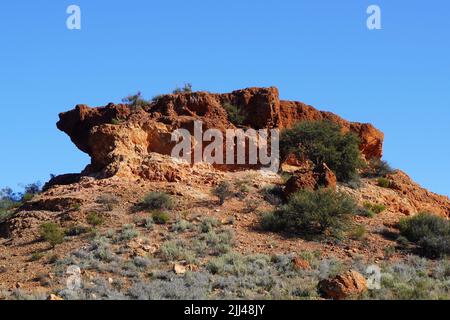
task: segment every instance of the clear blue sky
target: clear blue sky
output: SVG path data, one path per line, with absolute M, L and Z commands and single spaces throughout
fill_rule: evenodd
M 169 1 L 43 0 L 27 1 L 3 1 L 0 5 L 0 95 L 1 125 L 0 186 L 19 188 L 21 184 L 37 180 L 46 181 L 50 173 L 58 174 L 81 171 L 89 161 L 55 126 L 59 112 L 70 109 L 80 102 L 94 106 L 119 101 L 122 97 L 141 89 L 146 97 L 167 92 L 186 82 L 191 82 L 196 90 L 223 92 L 250 86 L 278 86 L 282 98 L 303 101 L 324 110 L 332 111 L 351 120 L 372 123 L 386 133 L 385 158 L 394 166 L 405 170 L 416 180 L 437 193 L 450 194 L 449 143 L 450 92 L 450 2 L 446 0 L 370 0 L 285 0 Z M 371 4 L 379 4 L 382 10 L 382 31 L 369 31 L 366 27 L 366 9 Z M 66 28 L 66 7 L 71 4 L 80 5 L 82 12 L 82 31 L 71 31 Z

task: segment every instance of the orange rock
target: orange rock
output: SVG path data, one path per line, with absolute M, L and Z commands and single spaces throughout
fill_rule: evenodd
M 356 296 L 361 294 L 367 290 L 367 283 L 365 278 L 359 273 L 353 270 L 348 271 L 331 279 L 321 280 L 318 285 L 319 291 L 323 298 L 337 300 L 342 300 L 347 298 L 351 296 Z
M 309 262 L 301 258 L 297 257 L 296 256 L 293 260 L 294 269 L 299 270 L 310 270 L 311 268 Z
M 311 120 L 329 120 L 339 124 L 347 131 L 353 131 L 360 137 L 361 143 L 360 149 L 366 158 L 381 157 L 382 153 L 383 134 L 371 125 L 349 122 L 329 112 L 322 112 L 299 102 L 280 101 L 277 87 L 268 88 L 249 88 L 226 94 L 215 94 L 204 92 L 183 93 L 166 95 L 142 108 L 132 112 L 126 104 L 109 104 L 105 107 L 91 108 L 85 105 L 77 105 L 75 109 L 61 114 L 57 127 L 68 135 L 78 148 L 91 156 L 91 164 L 84 169 L 83 175 L 95 174 L 98 178 L 138 176 L 150 180 L 175 182 L 179 181 L 176 172 L 167 172 L 162 176 L 156 173 L 154 169 L 141 170 L 145 158 L 152 152 L 168 156 L 176 143 L 171 141 L 171 133 L 176 129 L 183 128 L 193 133 L 194 122 L 200 119 L 203 123 L 203 131 L 213 128 L 223 131 L 236 127 L 229 122 L 227 113 L 223 106 L 229 103 L 239 108 L 245 116 L 243 124 L 254 129 L 291 127 L 296 122 Z M 54 184 L 72 183 L 77 180 L 78 176 L 55 177 L 46 188 Z M 231 165 L 222 166 L 218 165 L 218 168 L 227 170 L 244 169 L 255 166 Z

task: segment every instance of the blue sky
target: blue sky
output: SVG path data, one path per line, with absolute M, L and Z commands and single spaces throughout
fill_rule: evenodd
M 395 167 L 401 168 L 426 187 L 436 192 L 450 195 L 449 143 L 450 93 L 450 2 L 443 0 L 416 1 L 396 0 L 312 0 L 308 1 L 290 0 L 165 1 L 45 0 L 25 1 L 17 0 L 0 3 L 0 95 L 1 125 L 0 185 L 20 188 L 20 184 L 37 180 L 46 181 L 49 175 L 81 171 L 89 161 L 55 126 L 59 113 L 82 103 L 95 106 L 118 101 L 123 97 L 140 89 L 147 98 L 169 91 L 190 81 L 196 90 L 223 92 L 250 86 L 277 86 L 283 99 L 299 100 L 355 121 L 370 122 L 386 133 L 385 158 Z M 66 28 L 66 8 L 71 4 L 80 5 L 82 13 L 82 31 L 71 31 Z M 366 28 L 366 8 L 372 4 L 380 5 L 382 12 L 382 30 L 370 31 Z

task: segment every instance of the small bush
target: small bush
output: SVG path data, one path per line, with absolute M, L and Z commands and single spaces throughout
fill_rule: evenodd
M 272 212 L 267 212 L 267 213 L 262 214 L 260 223 L 263 230 L 274 231 L 280 231 L 286 228 L 287 225 L 285 220 L 280 218 L 279 216 Z
M 190 83 L 185 83 L 183 87 L 184 88 L 178 88 L 174 89 L 172 93 L 174 94 L 191 93 L 193 92 L 192 88 L 192 84 Z
M 364 225 L 357 225 L 351 232 L 350 237 L 355 240 L 361 240 L 365 238 L 366 234 L 366 229 Z
M 400 220 L 399 227 L 401 235 L 410 241 L 416 243 L 421 248 L 424 255 L 431 257 L 441 257 L 450 254 L 450 225 L 449 221 L 441 217 L 427 213 L 421 213 L 413 217 Z
M 135 109 L 144 107 L 150 104 L 149 103 L 149 102 L 143 99 L 142 96 L 141 92 L 136 92 L 138 93 L 129 96 L 123 99 L 122 98 L 122 102 L 128 105 L 131 109 Z
M 65 231 L 65 235 L 70 237 L 79 236 L 79 235 L 87 233 L 91 231 L 91 229 L 85 226 L 81 225 L 70 225 Z
M 386 210 L 386 207 L 384 205 L 378 204 L 372 204 L 368 202 L 365 202 L 364 204 L 364 208 L 371 211 L 376 214 L 379 214 Z
M 391 183 L 390 180 L 389 180 L 385 178 L 379 178 L 377 181 L 379 187 L 385 188 L 389 188 L 391 187 Z
M 358 170 L 362 165 L 359 148 L 359 139 L 354 133 L 350 133 L 343 134 L 340 126 L 328 121 L 305 121 L 294 126 L 293 128 L 284 130 L 281 134 L 280 141 L 280 152 L 283 159 L 286 159 L 290 154 L 294 154 L 300 159 L 306 158 L 312 161 L 316 165 L 320 165 L 326 163 L 335 173 L 339 181 L 346 182 L 356 175 Z
M 116 196 L 112 194 L 103 194 L 97 198 L 96 202 L 105 206 L 105 209 L 108 211 L 112 211 L 119 203 L 119 202 Z
M 104 218 L 97 213 L 96 212 L 92 212 L 90 213 L 89 213 L 86 219 L 88 224 L 94 227 L 96 227 L 102 225 L 104 222 Z
M 116 118 L 114 118 L 111 120 L 111 124 L 114 125 L 119 125 L 123 122 L 122 121 Z
M 202 233 L 206 233 L 212 231 L 215 227 L 219 226 L 220 223 L 216 218 L 212 217 L 207 217 L 203 219 L 200 226 L 200 229 Z
M 140 207 L 145 210 L 168 210 L 173 208 L 174 204 L 172 197 L 166 193 L 160 192 L 149 192 L 144 198 L 140 204 Z
M 268 186 L 263 188 L 261 192 L 265 201 L 272 205 L 277 206 L 283 203 L 283 196 L 284 198 L 283 190 L 281 186 L 276 185 L 274 186 Z
M 233 124 L 236 126 L 242 126 L 244 122 L 246 117 L 245 114 L 243 114 L 242 110 L 238 107 L 229 103 L 225 103 L 223 106 L 228 115 L 228 120 Z
M 210 250 L 210 254 L 215 255 L 219 255 L 227 253 L 231 251 L 234 240 L 234 233 L 229 229 L 222 231 L 218 233 L 211 231 L 203 235 L 200 239 L 205 241 L 207 246 Z
M 370 209 L 372 208 L 361 207 L 356 210 L 356 215 L 369 218 L 374 218 L 376 214 Z
M 152 217 L 150 217 L 145 219 L 144 218 L 143 225 L 144 227 L 149 230 L 152 230 L 154 226 L 154 221 Z
M 369 162 L 364 175 L 368 177 L 385 177 L 386 175 L 394 173 L 395 171 L 386 161 L 376 158 L 372 158 L 374 159 L 369 160 Z
M 233 196 L 234 195 L 231 189 L 231 185 L 227 182 L 226 181 L 222 181 L 220 184 L 213 189 L 212 193 L 219 198 L 220 205 L 223 205 L 227 199 Z
M 160 248 L 161 256 L 166 261 L 181 261 L 183 260 L 189 263 L 193 263 L 195 260 L 195 254 L 184 247 L 183 242 L 179 241 L 170 241 L 162 244 Z
M 152 218 L 154 223 L 156 224 L 163 225 L 169 222 L 170 218 L 170 216 L 167 212 L 161 211 L 154 211 L 152 214 Z
M 41 252 L 35 252 L 31 255 L 30 260 L 31 261 L 36 261 L 41 260 L 44 256 L 45 255 Z
M 178 220 L 177 222 L 172 225 L 171 230 L 173 232 L 184 232 L 191 229 L 192 228 L 192 224 L 189 222 L 185 220 Z
M 121 231 L 118 236 L 117 241 L 129 241 L 139 236 L 139 232 L 135 229 L 134 225 L 130 224 L 123 226 Z
M 54 223 L 48 222 L 50 223 L 44 223 L 40 225 L 39 229 L 39 233 L 42 239 L 47 242 L 53 247 L 54 247 L 58 244 L 59 244 L 63 243 L 64 239 L 64 230 L 56 224 Z
M 273 216 L 267 215 L 262 219 L 262 226 L 268 228 L 274 226 L 276 230 L 288 230 L 305 235 L 326 234 L 338 237 L 346 230 L 351 223 L 351 217 L 357 209 L 355 202 L 349 196 L 327 189 L 321 189 L 316 191 L 303 190 L 291 196 L 288 203 L 274 212 Z

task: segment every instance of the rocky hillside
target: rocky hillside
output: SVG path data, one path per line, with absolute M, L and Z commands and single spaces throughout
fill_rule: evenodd
M 284 281 L 307 281 L 306 289 L 309 298 L 318 298 L 319 279 L 334 275 L 330 268 L 324 275 L 317 270 L 325 261 L 338 261 L 355 269 L 355 261 L 389 267 L 391 263 L 406 263 L 416 249 L 414 244 L 398 245 L 399 232 L 397 224 L 400 219 L 425 211 L 448 218 L 450 214 L 450 199 L 423 189 L 398 169 L 382 177 L 365 176 L 355 185 L 337 182 L 332 171 L 325 164 L 320 172 L 296 159 L 289 159 L 279 174 L 270 174 L 248 166 L 214 166 L 203 163 L 191 165 L 169 157 L 172 149 L 171 133 L 178 127 L 193 131 L 194 121 L 201 120 L 205 129 L 214 128 L 224 131 L 228 128 L 289 128 L 298 122 L 328 120 L 341 126 L 343 132 L 352 132 L 359 136 L 361 157 L 366 161 L 382 159 L 384 134 L 370 124 L 350 122 L 332 113 L 320 111 L 303 103 L 280 100 L 277 88 L 249 88 L 226 94 L 214 94 L 206 92 L 189 92 L 163 95 L 138 107 L 127 104 L 111 104 L 96 108 L 80 105 L 61 115 L 57 127 L 68 135 L 77 148 L 91 156 L 91 163 L 80 173 L 54 177 L 45 186 L 43 191 L 14 210 L 0 225 L 0 281 L 8 298 L 17 293 L 14 289 L 47 297 L 51 292 L 62 296 L 65 283 L 64 267 L 73 264 L 81 266 L 83 281 L 91 285 L 92 290 L 79 297 L 88 299 L 105 298 L 98 290 L 97 279 L 105 279 L 110 294 L 120 298 L 193 298 L 188 296 L 151 295 L 144 289 L 157 284 L 161 286 L 176 284 L 186 288 L 185 274 L 207 272 L 209 280 L 198 289 L 206 298 L 241 297 L 294 297 L 294 283 Z M 270 211 L 280 205 L 286 192 L 293 193 L 307 187 L 313 189 L 324 185 L 352 197 L 362 209 L 377 211 L 375 215 L 355 215 L 351 220 L 365 230 L 341 241 L 327 240 L 312 240 L 285 234 L 265 231 L 260 226 L 261 213 Z M 266 257 L 275 256 L 284 257 L 289 268 L 300 269 L 308 274 L 298 274 L 286 280 L 274 259 L 263 259 L 264 271 L 285 284 L 253 289 L 234 288 L 229 292 L 221 286 L 210 289 L 211 284 L 236 274 L 222 270 L 224 259 L 242 259 L 256 267 L 249 256 L 256 253 Z M 141 207 L 141 202 L 151 191 L 170 195 L 174 205 L 161 208 L 165 215 Z M 42 225 L 50 222 L 65 230 L 65 239 L 51 246 L 43 240 Z M 211 191 L 223 181 L 228 182 L 231 189 L 228 199 L 221 206 Z M 235 106 L 242 117 L 238 123 L 232 123 L 226 106 Z M 147 282 L 150 274 L 163 271 L 171 275 L 167 281 L 155 276 L 158 282 Z M 142 296 L 124 292 L 139 284 Z M 247 270 L 245 277 L 254 274 Z M 120 281 L 122 290 L 115 285 Z M 280 193 L 267 192 L 277 189 Z

